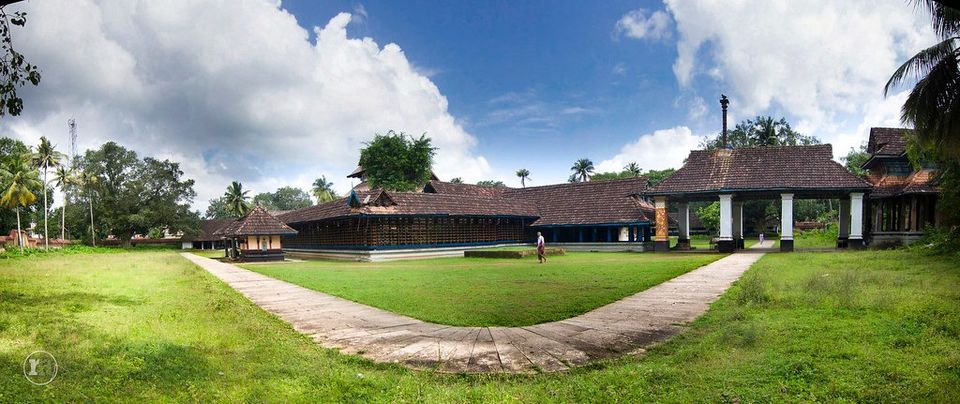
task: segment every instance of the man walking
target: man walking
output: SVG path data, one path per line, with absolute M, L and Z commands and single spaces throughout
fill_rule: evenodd
M 537 232 L 537 244 L 536 246 L 539 263 L 545 263 L 547 260 L 545 254 L 545 240 L 541 233 L 542 232 Z

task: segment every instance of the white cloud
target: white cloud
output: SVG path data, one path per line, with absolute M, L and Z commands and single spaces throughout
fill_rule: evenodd
M 791 116 L 812 134 L 832 140 L 830 135 L 844 130 L 877 105 L 888 103 L 882 99 L 882 88 L 892 72 L 910 55 L 935 41 L 926 16 L 899 0 L 875 1 L 846 1 L 812 0 L 802 4 L 761 0 L 743 1 L 706 0 L 695 2 L 664 0 L 674 20 L 679 37 L 677 48 L 678 54 L 673 69 L 680 86 L 688 89 L 701 87 L 700 79 L 712 82 L 707 88 L 719 87 L 731 97 L 731 108 L 743 117 L 778 109 Z
M 671 33 L 670 28 L 670 15 L 663 11 L 658 10 L 648 15 L 646 10 L 638 9 L 629 12 L 623 16 L 617 22 L 615 27 L 617 35 L 624 35 L 631 38 L 638 39 L 659 40 L 669 38 Z
M 26 108 L 23 117 L 3 119 L 0 129 L 31 141 L 41 132 L 65 149 L 68 145 L 66 120 L 72 116 L 78 122 L 81 149 L 93 147 L 112 139 L 145 155 L 170 156 L 183 163 L 184 170 L 197 181 L 197 207 L 204 208 L 207 200 L 221 194 L 228 180 L 237 179 L 264 192 L 286 184 L 307 185 L 309 179 L 325 173 L 343 191 L 349 184 L 343 176 L 353 169 L 362 143 L 390 129 L 431 136 L 438 149 L 434 170 L 444 178 L 459 176 L 469 181 L 485 178 L 491 171 L 487 160 L 473 151 L 477 141 L 448 111 L 447 100 L 430 79 L 417 71 L 397 44 L 378 45 L 372 38 L 349 38 L 346 31 L 352 15 L 341 12 L 325 26 L 315 28 L 316 42 L 310 42 L 308 31 L 274 1 L 186 1 L 63 0 L 22 3 L 16 6 L 28 10 L 28 25 L 14 36 L 21 51 L 42 69 L 43 79 L 40 87 L 24 89 Z
M 680 168 L 690 151 L 696 149 L 701 139 L 697 136 L 686 126 L 680 126 L 672 128 L 658 130 L 651 133 L 642 135 L 634 141 L 623 146 L 618 154 L 597 164 L 596 172 L 620 172 L 625 165 L 631 162 L 637 162 L 644 171 L 652 169 Z

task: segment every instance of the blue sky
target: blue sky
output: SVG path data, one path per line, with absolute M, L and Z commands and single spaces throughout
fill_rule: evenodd
M 65 122 L 72 117 L 78 122 L 81 148 L 92 148 L 113 140 L 146 155 L 180 161 L 186 175 L 196 180 L 196 208 L 203 209 L 235 179 L 257 193 L 288 185 L 306 188 L 321 174 L 334 182 L 338 191 L 346 192 L 352 184 L 344 176 L 353 169 L 363 143 L 390 129 L 429 134 L 438 148 L 434 169 L 441 178 L 498 179 L 517 187 L 516 169 L 529 168 L 534 186 L 565 181 L 575 158 L 592 158 L 599 171 L 616 170 L 634 160 L 644 169 L 679 167 L 689 151 L 720 129 L 719 95 L 725 92 L 731 99 L 730 124 L 760 114 L 786 117 L 796 129 L 834 145 L 835 158 L 864 141 L 871 126 L 896 126 L 905 91 L 883 97 L 882 88 L 891 73 L 910 55 L 934 42 L 927 17 L 900 0 L 813 0 L 802 2 L 755 0 L 544 2 L 228 0 L 51 0 L 18 3 L 29 15 L 27 26 L 13 34 L 16 45 L 43 73 L 42 85 L 23 89 L 26 113 L 0 121 L 0 131 L 34 145 L 44 135 L 63 148 L 69 144 Z

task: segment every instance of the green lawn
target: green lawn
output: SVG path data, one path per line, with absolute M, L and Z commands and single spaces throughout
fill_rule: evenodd
M 714 254 L 569 253 L 562 256 L 551 256 L 547 264 L 538 264 L 535 256 L 522 259 L 458 258 L 368 263 L 320 260 L 278 264 L 247 264 L 246 268 L 279 279 L 369 305 L 435 323 L 463 326 L 522 326 L 569 318 L 643 290 L 713 261 L 724 255 Z
M 112 401 L 399 402 L 786 402 L 809 401 L 960 402 L 960 267 L 949 258 L 935 258 L 906 251 L 772 254 L 765 257 L 683 334 L 639 357 L 629 356 L 560 374 L 522 375 L 444 375 L 373 363 L 327 350 L 255 306 L 211 276 L 171 252 L 149 252 L 36 257 L 0 260 L 0 402 L 71 401 Z M 29 384 L 21 374 L 21 360 L 37 348 L 54 353 L 62 367 L 56 381 L 42 388 Z
M 184 250 L 199 256 L 210 258 L 221 258 L 225 257 L 225 252 L 221 249 L 208 249 L 204 250 L 196 249 Z

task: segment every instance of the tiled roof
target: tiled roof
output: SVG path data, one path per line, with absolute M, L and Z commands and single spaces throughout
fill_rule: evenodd
M 355 192 L 359 206 L 350 207 L 350 197 L 284 214 L 278 218 L 287 223 L 310 221 L 355 215 L 443 215 L 466 216 L 509 216 L 537 218 L 533 225 L 622 223 L 644 221 L 653 216 L 653 207 L 636 195 L 649 184 L 644 176 L 631 179 L 565 184 L 518 189 L 514 188 L 503 188 L 495 189 L 471 185 L 431 182 L 429 192 L 395 192 L 378 190 Z
M 182 241 L 215 241 L 219 240 L 223 237 L 215 234 L 215 233 L 226 225 L 234 221 L 234 219 L 208 219 L 204 220 L 201 220 L 199 226 L 200 233 L 193 237 L 186 237 L 182 238 Z
M 765 191 L 869 190 L 870 185 L 833 160 L 831 145 L 750 147 L 727 150 L 700 150 L 692 151 L 683 167 L 651 189 L 647 195 L 668 195 L 688 193 L 705 193 L 721 191 Z
M 935 194 L 939 192 L 936 187 L 935 182 L 936 180 L 934 172 L 930 170 L 922 170 L 915 172 L 908 176 L 895 176 L 869 177 L 868 179 L 874 186 L 873 191 L 870 196 L 872 198 L 883 198 L 902 195 L 921 194 Z
M 637 195 L 648 187 L 649 181 L 645 176 L 625 179 L 581 182 L 522 188 L 507 188 L 504 192 L 504 197 L 533 201 L 538 209 L 539 219 L 532 225 L 587 224 L 625 223 L 652 220 L 654 207 Z
M 243 217 L 233 221 L 215 232 L 215 234 L 223 236 L 266 235 L 282 235 L 295 234 L 298 232 L 291 228 L 276 218 L 272 216 L 261 206 L 257 206 Z
M 906 152 L 906 135 L 912 132 L 912 129 L 898 128 L 875 127 L 870 130 L 867 152 L 872 155 L 898 156 Z

